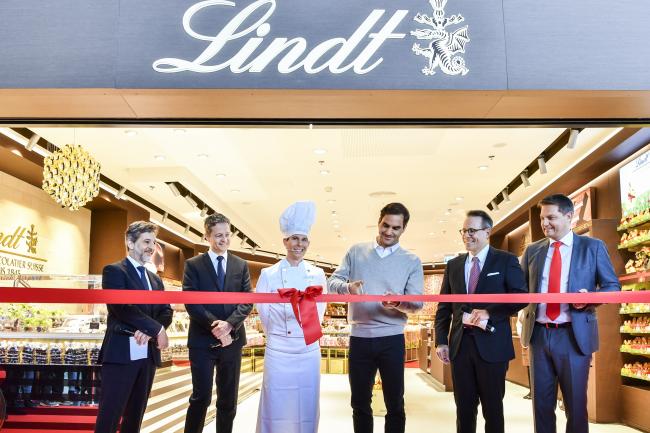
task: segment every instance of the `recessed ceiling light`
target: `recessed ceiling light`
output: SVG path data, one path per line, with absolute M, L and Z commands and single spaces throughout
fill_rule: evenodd
M 322 175 L 329 175 L 330 173 L 330 171 L 328 170 L 321 170 L 320 173 Z
M 163 161 L 167 158 L 163 155 L 154 155 L 154 159 L 158 161 Z
M 332 216 L 335 217 L 337 216 L 337 212 L 334 210 L 332 210 L 331 213 Z
M 174 133 L 179 134 L 183 134 L 187 131 L 184 129 L 174 129 Z
M 229 192 L 234 193 L 238 193 L 241 191 L 237 189 L 233 189 Z
M 196 156 L 200 159 L 206 159 L 210 156 L 209 155 L 204 153 L 201 153 Z
M 339 224 L 335 224 L 332 226 L 336 229 L 339 229 L 340 227 L 340 225 Z
M 328 202 L 326 203 L 331 204 L 333 204 L 337 201 L 332 199 L 331 199 L 326 201 Z
M 133 130 L 127 130 L 123 132 L 127 135 L 127 136 L 132 137 L 137 135 L 137 131 Z
M 433 236 L 434 234 L 434 232 L 429 232 L 429 234 L 428 232 L 429 236 Z
M 332 223 L 335 224 L 339 224 L 339 221 L 337 220 L 333 220 Z
M 316 148 L 318 149 L 314 149 L 313 152 L 318 155 L 323 155 L 327 153 L 326 149 L 320 148 Z
M 488 166 L 486 165 L 480 165 L 478 168 L 483 171 L 488 170 Z
M 448 221 L 446 220 L 439 220 L 439 223 L 445 223 Z
M 503 142 L 498 142 L 500 143 L 496 143 L 492 146 L 495 148 L 501 148 L 507 146 L 507 143 Z
M 464 198 L 461 196 L 459 196 L 455 198 L 457 202 L 458 201 L 462 201 Z
M 222 179 L 226 177 L 226 175 L 222 173 L 218 173 L 217 175 L 216 173 L 216 177 L 219 179 Z

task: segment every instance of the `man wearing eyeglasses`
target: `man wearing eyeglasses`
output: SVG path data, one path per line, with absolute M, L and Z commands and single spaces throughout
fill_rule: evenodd
M 505 378 L 509 361 L 515 357 L 509 318 L 527 305 L 523 304 L 473 303 L 469 298 L 467 303 L 439 303 L 435 318 L 436 354 L 443 363 L 451 365 L 454 396 L 457 409 L 457 433 L 476 433 L 477 408 L 480 401 L 484 418 L 486 433 L 504 433 L 503 399 L 505 391 Z M 440 294 L 486 294 L 527 293 L 523 272 L 516 257 L 512 254 L 489 246 L 489 238 L 493 223 L 489 215 L 482 210 L 470 210 L 467 215 L 460 233 L 467 252 L 449 261 L 446 268 Z
M 190 396 L 185 425 L 185 433 L 199 433 L 203 431 L 206 413 L 211 401 L 212 393 L 212 382 L 214 377 L 217 390 L 216 433 L 231 433 L 236 411 L 242 352 L 242 348 L 246 343 L 244 321 L 252 309 L 252 304 L 219 304 L 191 305 L 185 306 L 190 318 L 188 341 L 193 390 Z M 216 213 L 207 217 L 204 222 L 206 240 L 210 245 L 209 251 L 186 261 L 183 280 L 183 291 L 251 292 L 249 269 L 246 261 L 228 252 L 231 234 L 230 220 L 222 214 Z

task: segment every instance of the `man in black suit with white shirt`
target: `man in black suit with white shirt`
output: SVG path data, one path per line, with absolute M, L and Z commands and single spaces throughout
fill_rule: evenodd
M 480 401 L 484 418 L 486 433 L 504 433 L 503 397 L 505 392 L 505 378 L 509 361 L 515 357 L 509 318 L 527 304 L 441 303 L 438 307 L 435 318 L 436 355 L 445 363 L 451 363 L 454 396 L 457 408 L 457 433 L 476 433 L 477 408 Z M 489 237 L 493 224 L 492 220 L 486 212 L 479 210 L 472 210 L 467 213 L 463 227 L 460 232 L 468 254 L 462 254 L 448 262 L 441 289 L 442 294 L 527 293 L 523 272 L 516 257 L 509 253 L 489 246 Z M 492 332 L 482 329 L 486 326 L 493 328 Z
M 161 365 L 160 350 L 168 347 L 168 339 L 165 329 L 171 324 L 173 311 L 169 304 L 148 305 L 120 304 L 108 304 L 107 328 L 100 352 L 101 370 L 101 392 L 95 429 L 95 433 L 116 433 L 121 420 L 120 433 L 134 433 L 139 432 L 154 378 L 156 367 Z M 125 236 L 128 256 L 120 262 L 108 265 L 103 269 L 102 284 L 103 289 L 146 290 L 164 290 L 163 282 L 157 275 L 147 270 L 143 264 L 149 261 L 155 250 L 157 226 L 151 222 L 137 221 L 128 226 Z
M 244 321 L 252 309 L 252 304 L 187 304 L 186 309 L 190 317 L 188 343 L 193 389 L 189 402 L 185 425 L 185 433 L 199 433 L 203 431 L 207 409 L 211 403 L 213 378 L 217 389 L 217 402 L 216 429 L 217 433 L 231 433 L 236 411 L 242 352 L 242 348 L 246 343 Z M 183 282 L 183 291 L 251 292 L 250 277 L 246 261 L 228 252 L 231 234 L 230 221 L 224 215 L 217 213 L 207 217 L 204 222 L 205 238 L 210 245 L 209 251 L 186 261 Z

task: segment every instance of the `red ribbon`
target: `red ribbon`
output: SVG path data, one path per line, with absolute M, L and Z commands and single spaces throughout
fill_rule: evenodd
M 253 303 L 285 303 L 290 302 L 276 293 L 256 293 L 197 291 L 156 291 L 105 289 L 101 290 L 72 288 L 0 287 L 0 303 L 51 303 L 74 304 L 230 304 Z M 644 291 L 571 293 L 550 294 L 546 293 L 487 294 L 401 295 L 357 295 L 323 294 L 318 297 L 318 302 L 373 302 L 390 301 L 423 302 L 498 303 L 579 303 L 602 304 L 637 303 L 650 303 L 650 290 Z
M 289 298 L 294 314 L 299 325 L 303 330 L 305 343 L 309 345 L 319 340 L 323 336 L 315 298 L 321 295 L 323 290 L 322 286 L 308 286 L 303 292 L 294 288 L 289 288 L 277 289 L 282 298 Z

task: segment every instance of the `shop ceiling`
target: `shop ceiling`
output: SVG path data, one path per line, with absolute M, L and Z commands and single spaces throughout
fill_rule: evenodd
M 208 207 L 228 215 L 236 226 L 264 251 L 283 252 L 277 218 L 286 206 L 295 200 L 314 200 L 318 206 L 317 220 L 313 230 L 309 258 L 326 263 L 339 263 L 350 244 L 375 239 L 379 209 L 388 202 L 401 201 L 411 209 L 411 221 L 402 240 L 403 245 L 421 257 L 424 262 L 436 262 L 463 249 L 458 232 L 467 209 L 489 210 L 496 222 L 505 219 L 529 198 L 607 141 L 620 128 L 586 128 L 580 132 L 574 149 L 563 148 L 548 161 L 546 174 L 534 173 L 528 177 L 531 186 L 508 191 L 509 201 L 499 203 L 499 210 L 491 211 L 486 205 L 495 197 L 552 143 L 567 135 L 567 128 L 418 128 L 326 127 L 305 125 L 301 127 L 210 128 L 181 126 L 157 127 L 31 127 L 32 131 L 59 147 L 69 143 L 82 144 L 102 165 L 102 174 L 199 231 L 202 224 L 201 212 L 186 199 L 173 193 L 167 183 L 178 182 Z M 169 227 L 183 235 L 185 227 L 168 221 Z M 153 212 L 152 219 L 161 220 L 163 215 Z M 238 240 L 233 242 L 234 249 L 243 249 Z M 199 236 L 190 233 L 190 238 L 199 244 Z

